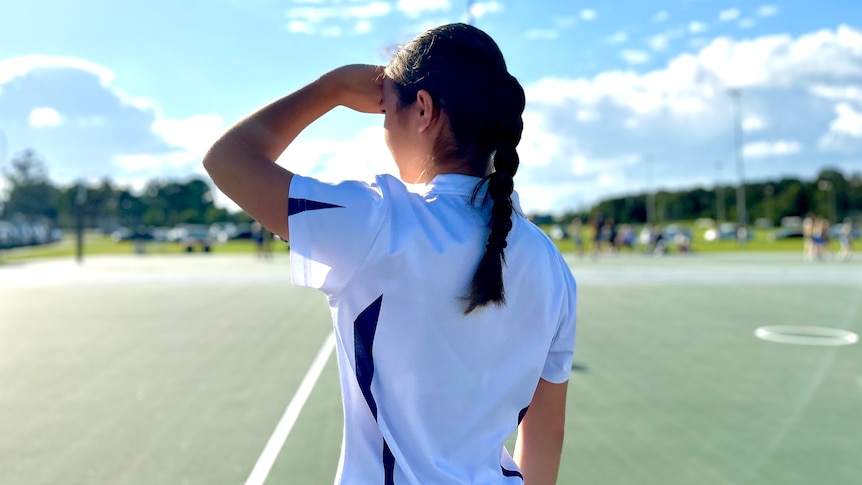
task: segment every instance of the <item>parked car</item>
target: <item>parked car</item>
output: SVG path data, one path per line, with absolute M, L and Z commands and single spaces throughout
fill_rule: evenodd
M 204 252 L 211 252 L 212 239 L 210 233 L 209 226 L 205 225 L 187 225 L 178 228 L 180 237 L 179 241 L 183 246 L 186 252 L 193 252 L 196 246 Z
M 708 229 L 704 234 L 704 239 L 708 242 L 713 242 L 721 240 L 738 240 L 739 237 L 738 224 L 725 222 L 721 224 L 717 227 Z M 754 231 L 749 230 L 745 232 L 747 240 L 751 240 L 754 236 Z
M 9 249 L 19 245 L 19 238 L 17 229 L 12 223 L 5 221 L 0 221 L 0 249 Z
M 139 227 L 132 229 L 121 227 L 114 231 L 111 236 L 115 242 L 126 241 L 148 241 L 154 239 L 152 232 L 147 227 Z
M 788 239 L 799 239 L 803 238 L 803 232 L 802 227 L 786 227 L 778 230 L 770 235 L 769 240 L 774 241 Z

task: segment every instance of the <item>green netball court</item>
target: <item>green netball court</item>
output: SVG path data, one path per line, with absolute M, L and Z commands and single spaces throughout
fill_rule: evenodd
M 341 442 L 341 411 L 334 355 L 328 354 L 329 316 L 323 295 L 290 286 L 286 253 L 269 262 L 256 261 L 250 256 L 193 255 L 89 258 L 81 267 L 70 261 L 41 261 L 0 266 L 0 484 L 331 484 Z M 862 476 L 862 343 L 850 344 L 849 332 L 862 333 L 862 258 L 849 262 L 804 263 L 796 254 L 712 254 L 656 258 L 633 254 L 570 261 L 580 289 L 578 344 L 570 387 L 566 442 L 559 484 L 830 484 L 859 484 Z M 787 338 L 794 343 L 778 343 L 756 335 Z

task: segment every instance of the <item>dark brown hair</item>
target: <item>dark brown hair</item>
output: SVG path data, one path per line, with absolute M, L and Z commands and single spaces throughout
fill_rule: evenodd
M 502 305 L 506 302 L 502 275 L 508 234 L 512 227 L 512 206 L 513 179 L 520 163 L 516 148 L 520 140 L 523 127 L 522 116 L 525 105 L 524 91 L 516 79 L 509 74 L 500 49 L 490 36 L 473 26 L 458 23 L 446 25 L 424 32 L 400 49 L 386 68 L 386 75 L 393 80 L 400 104 L 409 105 L 415 101 L 419 90 L 427 91 L 435 104 L 447 114 L 450 136 L 440 136 L 435 145 L 435 157 L 439 163 L 467 164 L 471 173 L 483 178 L 472 194 L 474 202 L 483 184 L 488 184 L 487 194 L 492 204 L 489 226 L 490 230 L 484 254 L 479 262 L 466 298 L 465 314 L 488 304 Z M 490 158 L 493 157 L 493 172 L 487 175 Z

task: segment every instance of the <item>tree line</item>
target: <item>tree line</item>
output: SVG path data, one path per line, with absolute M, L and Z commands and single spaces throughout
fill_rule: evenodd
M 193 178 L 184 182 L 172 180 L 150 181 L 140 193 L 118 186 L 107 178 L 97 183 L 57 186 L 50 181 L 44 161 L 33 151 L 27 150 L 12 159 L 10 167 L 2 171 L 8 187 L 0 203 L 0 220 L 19 218 L 44 221 L 61 228 L 73 228 L 80 214 L 85 227 L 108 229 L 119 227 L 173 227 L 180 224 L 246 223 L 252 220 L 245 212 L 231 213 L 215 206 L 212 188 L 204 179 Z M 745 184 L 745 201 L 748 221 L 766 220 L 777 226 L 784 217 L 815 214 L 835 222 L 862 214 L 862 174 L 858 173 L 847 177 L 838 170 L 826 169 L 813 180 L 807 181 L 793 178 Z M 653 194 L 635 194 L 603 200 L 585 212 L 567 214 L 566 221 L 576 216 L 586 219 L 592 217 L 612 218 L 619 223 L 635 223 L 679 221 L 703 218 L 732 221 L 738 221 L 736 186 L 711 187 L 676 191 L 659 191 Z M 655 214 L 652 221 L 648 221 L 648 205 L 653 205 Z
M 825 218 L 834 223 L 849 217 L 859 217 L 862 213 L 862 173 L 853 174 L 848 177 L 838 170 L 825 169 L 813 180 L 802 180 L 794 178 L 784 178 L 777 181 L 754 182 L 746 183 L 744 187 L 747 223 L 763 220 L 778 226 L 785 217 L 804 217 L 810 214 Z M 568 219 L 577 216 L 584 218 L 596 217 L 611 218 L 620 223 L 648 223 L 648 205 L 653 204 L 655 214 L 650 222 L 660 223 L 708 218 L 715 220 L 737 222 L 739 218 L 737 202 L 737 187 L 724 185 L 711 188 L 698 188 L 676 191 L 659 191 L 653 194 L 635 194 L 603 200 L 584 213 L 569 213 Z
M 83 218 L 84 227 L 111 230 L 117 227 L 173 227 L 180 224 L 208 224 L 228 222 L 240 223 L 252 220 L 244 213 L 230 213 L 226 210 L 215 206 L 211 186 L 201 178 L 193 178 L 187 181 L 161 180 L 150 181 L 139 194 L 128 188 L 119 186 L 106 178 L 97 183 L 79 183 L 63 186 L 54 185 L 48 176 L 44 161 L 32 150 L 27 150 L 11 160 L 10 167 L 3 170 L 3 176 L 7 182 L 6 192 L 0 202 L 0 220 L 24 219 L 30 221 L 46 222 L 56 227 L 71 228 L 75 226 L 79 216 Z

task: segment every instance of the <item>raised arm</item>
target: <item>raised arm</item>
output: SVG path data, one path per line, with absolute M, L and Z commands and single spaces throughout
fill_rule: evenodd
M 524 477 L 525 485 L 556 485 L 561 456 L 564 434 L 567 388 L 568 382 L 557 384 L 540 379 L 528 410 L 519 426 L 514 454 L 514 458 Z
M 297 91 L 266 106 L 234 125 L 213 145 L 203 160 L 204 167 L 219 189 L 255 219 L 274 233 L 289 241 L 288 208 L 289 188 L 293 173 L 274 162 L 304 128 L 336 106 L 343 105 L 360 112 L 381 113 L 383 67 L 362 65 L 351 65 L 336 69 Z

